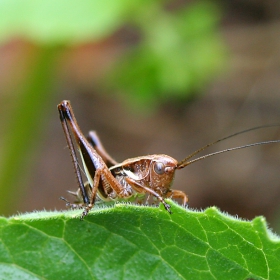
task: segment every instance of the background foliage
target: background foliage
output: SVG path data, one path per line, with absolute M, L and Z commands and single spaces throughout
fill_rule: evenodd
M 112 35 L 123 26 L 131 26 L 140 37 L 139 42 L 132 48 L 124 53 L 122 60 L 115 63 L 115 70 L 109 74 L 111 83 L 104 79 L 100 86 L 100 91 L 110 84 L 109 90 L 118 90 L 125 93 L 125 100 L 129 101 L 129 105 L 138 106 L 145 105 L 146 109 L 167 96 L 186 98 L 205 83 L 220 66 L 223 56 L 221 40 L 217 34 L 216 25 L 218 18 L 217 10 L 211 3 L 200 3 L 185 7 L 179 11 L 169 12 L 162 1 L 82 1 L 48 1 L 44 0 L 38 1 L 27 0 L 23 1 L 0 1 L 0 42 L 4 43 L 16 37 L 31 41 L 35 48 L 27 75 L 17 89 L 18 93 L 11 113 L 5 116 L 9 116 L 9 130 L 5 133 L 0 180 L 0 191 L 3 199 L 0 205 L 0 213 L 8 213 L 16 201 L 25 190 L 26 174 L 31 171 L 30 166 L 33 159 L 32 154 L 42 131 L 47 112 L 58 101 L 54 101 L 57 84 L 57 70 L 61 62 L 61 55 L 69 48 L 74 45 L 100 41 Z

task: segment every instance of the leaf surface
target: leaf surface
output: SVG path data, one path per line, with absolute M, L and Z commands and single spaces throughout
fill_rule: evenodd
M 173 214 L 169 214 L 163 207 L 155 208 L 120 203 L 111 208 L 95 209 L 82 221 L 78 220 L 82 211 L 52 212 L 36 212 L 0 220 L 0 279 L 70 279 L 235 279 L 280 279 L 280 239 L 266 229 L 265 218 L 257 217 L 251 222 L 239 220 L 219 212 L 215 207 L 209 208 L 202 212 L 186 210 L 169 201 L 172 207 Z

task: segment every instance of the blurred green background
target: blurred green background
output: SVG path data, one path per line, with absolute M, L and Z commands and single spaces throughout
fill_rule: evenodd
M 77 188 L 69 154 L 59 120 L 56 105 L 63 99 L 70 99 L 78 121 L 85 134 L 92 128 L 97 131 L 110 154 L 118 161 L 131 157 L 155 153 L 165 153 L 180 160 L 199 147 L 226 135 L 253 126 L 278 122 L 280 118 L 279 71 L 279 25 L 280 5 L 272 1 L 148 1 L 64 1 L 35 1 L 0 1 L 0 133 L 0 214 L 9 215 L 20 212 L 44 209 L 64 209 L 64 203 L 57 198 Z M 204 161 L 179 171 L 175 179 L 174 188 L 185 190 L 190 199 L 190 207 L 199 208 L 215 205 L 228 212 L 249 219 L 257 215 L 266 215 L 272 224 L 277 225 L 280 191 L 279 157 L 280 145 L 272 145 L 231 153 Z M 280 139 L 279 129 L 275 128 L 259 131 L 241 136 L 211 148 L 209 152 L 228 147 L 264 140 Z

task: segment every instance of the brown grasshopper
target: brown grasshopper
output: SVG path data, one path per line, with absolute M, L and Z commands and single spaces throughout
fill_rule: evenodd
M 61 197 L 71 208 L 84 208 L 81 218 L 82 220 L 94 206 L 95 203 L 98 199 L 104 201 L 113 201 L 135 199 L 142 203 L 147 194 L 147 200 L 151 196 L 162 203 L 167 211 L 171 214 L 170 205 L 165 202 L 165 198 L 171 198 L 182 199 L 185 208 L 188 201 L 188 197 L 183 191 L 170 189 L 176 172 L 175 171 L 202 159 L 215 155 L 226 152 L 253 146 L 280 142 L 280 140 L 265 141 L 227 149 L 209 154 L 190 160 L 194 156 L 208 147 L 221 141 L 245 132 L 265 127 L 275 126 L 279 126 L 279 124 L 260 126 L 241 131 L 213 142 L 197 150 L 179 162 L 173 158 L 167 155 L 159 154 L 144 156 L 128 159 L 119 164 L 110 157 L 102 145 L 97 135 L 94 131 L 90 132 L 88 138 L 85 137 L 79 128 L 69 101 L 62 101 L 58 106 L 60 118 L 72 159 L 79 187 L 78 192 L 68 192 L 76 197 L 76 203 L 69 203 L 65 198 Z M 84 169 L 88 182 L 84 184 L 79 163 L 73 141 L 71 136 L 70 129 L 76 140 L 78 149 L 80 153 Z

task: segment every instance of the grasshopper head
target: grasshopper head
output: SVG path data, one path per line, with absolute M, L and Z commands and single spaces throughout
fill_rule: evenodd
M 165 155 L 154 155 L 152 158 L 150 169 L 150 186 L 153 188 L 159 188 L 167 190 L 171 187 L 174 177 L 175 171 L 177 167 L 178 163 L 175 159 L 169 156 Z

